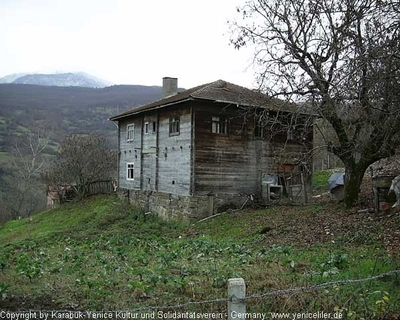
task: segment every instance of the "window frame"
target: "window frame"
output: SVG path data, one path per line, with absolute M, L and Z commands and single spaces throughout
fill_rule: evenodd
M 292 141 L 296 140 L 296 126 L 290 126 L 287 131 L 287 141 Z
M 129 142 L 133 142 L 135 137 L 135 124 L 133 123 L 129 124 L 127 124 L 126 129 L 126 141 Z
M 263 139 L 264 135 L 264 128 L 261 124 L 260 126 L 260 122 L 255 122 L 253 131 L 253 135 L 254 139 Z
M 147 120 L 144 124 L 144 134 L 149 134 L 149 123 Z
M 135 170 L 134 162 L 130 162 L 126 163 L 126 180 L 130 181 L 134 181 L 135 180 L 134 175 L 134 168 Z M 130 172 L 131 170 L 131 174 L 130 176 Z
M 216 134 L 222 134 L 227 135 L 228 133 L 228 121 L 226 117 L 217 116 L 213 115 L 211 118 L 211 133 Z
M 169 118 L 169 136 L 176 136 L 180 134 L 180 116 L 174 116 Z

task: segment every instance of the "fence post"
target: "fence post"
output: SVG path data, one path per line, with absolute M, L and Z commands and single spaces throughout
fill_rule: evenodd
M 246 291 L 245 282 L 243 278 L 233 278 L 228 280 L 228 320 L 234 320 L 232 319 L 243 318 L 238 314 L 243 314 L 243 317 L 246 312 L 246 301 L 245 303 Z

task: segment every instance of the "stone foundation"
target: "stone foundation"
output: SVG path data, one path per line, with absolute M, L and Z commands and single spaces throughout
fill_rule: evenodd
M 196 221 L 216 213 L 225 211 L 229 209 L 241 208 L 245 201 L 247 206 L 252 203 L 251 197 L 245 194 L 223 194 L 223 193 L 186 196 L 150 191 L 146 191 L 122 189 L 124 196 L 130 203 L 138 205 L 147 212 L 155 213 L 162 218 L 166 220 L 172 219 L 179 220 Z

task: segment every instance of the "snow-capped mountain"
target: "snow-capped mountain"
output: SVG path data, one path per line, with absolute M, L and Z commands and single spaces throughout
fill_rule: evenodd
M 76 73 L 67 73 L 45 74 L 20 74 L 10 75 L 0 78 L 0 83 L 30 84 L 36 85 L 51 86 L 63 86 L 67 87 L 72 86 L 96 88 L 103 88 L 112 84 L 102 80 L 95 77 L 82 72 Z
M 27 73 L 16 73 L 18 74 L 13 74 L 5 76 L 1 78 L 0 79 L 0 84 L 7 83 L 11 83 L 21 77 L 27 75 Z

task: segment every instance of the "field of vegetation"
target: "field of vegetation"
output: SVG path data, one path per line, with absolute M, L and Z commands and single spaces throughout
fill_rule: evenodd
M 153 216 L 145 216 L 137 209 L 114 197 L 96 196 L 35 215 L 28 219 L 8 222 L 0 228 L 0 305 L 7 310 L 135 310 L 152 306 L 157 310 L 183 311 L 226 312 L 226 302 L 213 302 L 175 307 L 188 302 L 227 298 L 226 283 L 229 278 L 244 277 L 248 296 L 284 289 L 308 286 L 345 279 L 361 279 L 400 269 L 398 240 L 400 216 L 394 213 L 388 216 L 376 216 L 346 211 L 328 200 L 299 207 L 282 206 L 260 209 L 250 209 L 223 215 L 195 224 L 162 221 Z M 318 291 L 291 293 L 247 300 L 247 312 L 342 312 L 346 319 L 388 319 L 400 315 L 400 279 L 389 276 L 381 279 L 362 283 L 331 286 Z

